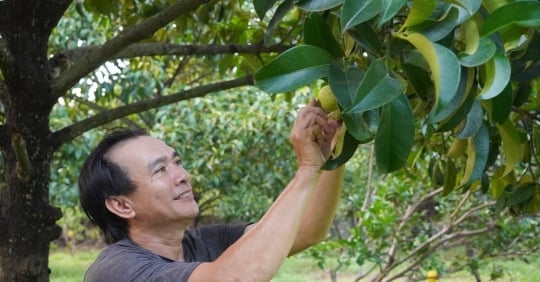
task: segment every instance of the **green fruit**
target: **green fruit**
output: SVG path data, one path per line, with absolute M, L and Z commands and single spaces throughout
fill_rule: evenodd
M 318 95 L 318 99 L 322 109 L 327 113 L 330 113 L 339 110 L 339 107 L 337 102 L 332 91 L 328 85 L 324 85 L 320 90 Z

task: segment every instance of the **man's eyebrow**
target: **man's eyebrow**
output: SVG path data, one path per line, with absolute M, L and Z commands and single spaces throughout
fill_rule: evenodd
M 152 169 L 157 165 L 161 163 L 163 163 L 167 161 L 168 157 L 166 156 L 162 156 L 155 159 L 148 164 L 148 168 L 151 170 Z M 179 158 L 179 155 L 177 151 L 173 151 L 171 155 L 171 159 L 178 158 Z

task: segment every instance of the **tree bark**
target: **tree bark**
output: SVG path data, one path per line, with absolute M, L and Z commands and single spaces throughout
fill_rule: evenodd
M 50 242 L 60 235 L 60 228 L 54 224 L 61 216 L 60 210 L 49 205 L 48 190 L 50 165 L 53 149 L 50 141 L 49 114 L 56 101 L 52 95 L 49 78 L 47 52 L 49 34 L 72 1 L 23 1 L 10 0 L 2 2 L 0 9 L 4 24 L 0 27 L 1 45 L 0 67 L 4 78 L 0 91 L 5 114 L 0 132 L 0 145 L 3 161 L 3 182 L 0 188 L 0 225 L 2 230 L 0 234 L 0 281 L 49 281 L 48 258 Z

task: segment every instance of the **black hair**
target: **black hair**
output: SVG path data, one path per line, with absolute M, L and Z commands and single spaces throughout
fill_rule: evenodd
M 107 154 L 118 143 L 141 136 L 148 136 L 147 131 L 139 129 L 131 129 L 121 128 L 113 131 L 104 138 L 90 154 L 84 163 L 81 169 L 78 181 L 79 193 L 79 200 L 82 208 L 90 220 L 98 226 L 104 234 L 106 243 L 111 244 L 128 237 L 128 230 L 127 221 L 111 212 L 106 208 L 105 204 L 107 197 L 122 195 L 128 195 L 135 190 L 135 185 L 131 180 L 126 172 L 118 165 L 107 159 Z

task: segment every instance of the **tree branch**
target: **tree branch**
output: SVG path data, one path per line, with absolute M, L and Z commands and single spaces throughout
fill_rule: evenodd
M 52 138 L 52 144 L 55 149 L 64 143 L 69 141 L 83 133 L 91 129 L 129 115 L 168 105 L 181 101 L 197 97 L 201 97 L 209 93 L 233 88 L 253 84 L 253 79 L 251 75 L 236 79 L 200 86 L 189 90 L 183 91 L 173 94 L 139 102 L 109 110 L 83 120 L 59 130 L 53 133 Z
M 109 57 L 108 60 L 123 59 L 146 56 L 169 55 L 176 55 L 180 56 L 191 55 L 205 55 L 228 54 L 253 54 L 277 52 L 280 53 L 292 47 L 293 46 L 280 44 L 268 46 L 261 44 L 252 44 L 246 45 L 230 44 L 220 45 L 216 44 L 204 45 L 181 45 L 169 43 L 136 43 L 128 46 L 120 52 Z M 96 52 L 103 46 L 91 46 L 89 47 L 82 47 L 68 50 L 62 53 L 72 62 Z
M 80 57 L 73 61 L 71 67 L 66 70 L 56 79 L 52 82 L 53 95 L 60 97 L 80 79 L 95 69 L 128 46 L 134 43 L 149 37 L 156 31 L 181 15 L 189 13 L 207 2 L 209 0 L 180 0 L 175 4 L 163 10 L 142 22 L 126 29 L 117 36 L 109 40 L 103 45 L 96 49 L 94 49 L 85 56 Z
M 406 273 L 417 266 L 421 263 L 438 249 L 440 245 L 444 244 L 446 242 L 462 237 L 471 237 L 487 233 L 493 229 L 493 226 L 488 226 L 488 227 L 472 230 L 466 230 L 459 232 L 454 233 L 442 239 L 432 246 L 421 255 L 409 265 L 395 274 L 389 278 L 383 281 L 392 281 L 403 276 Z

